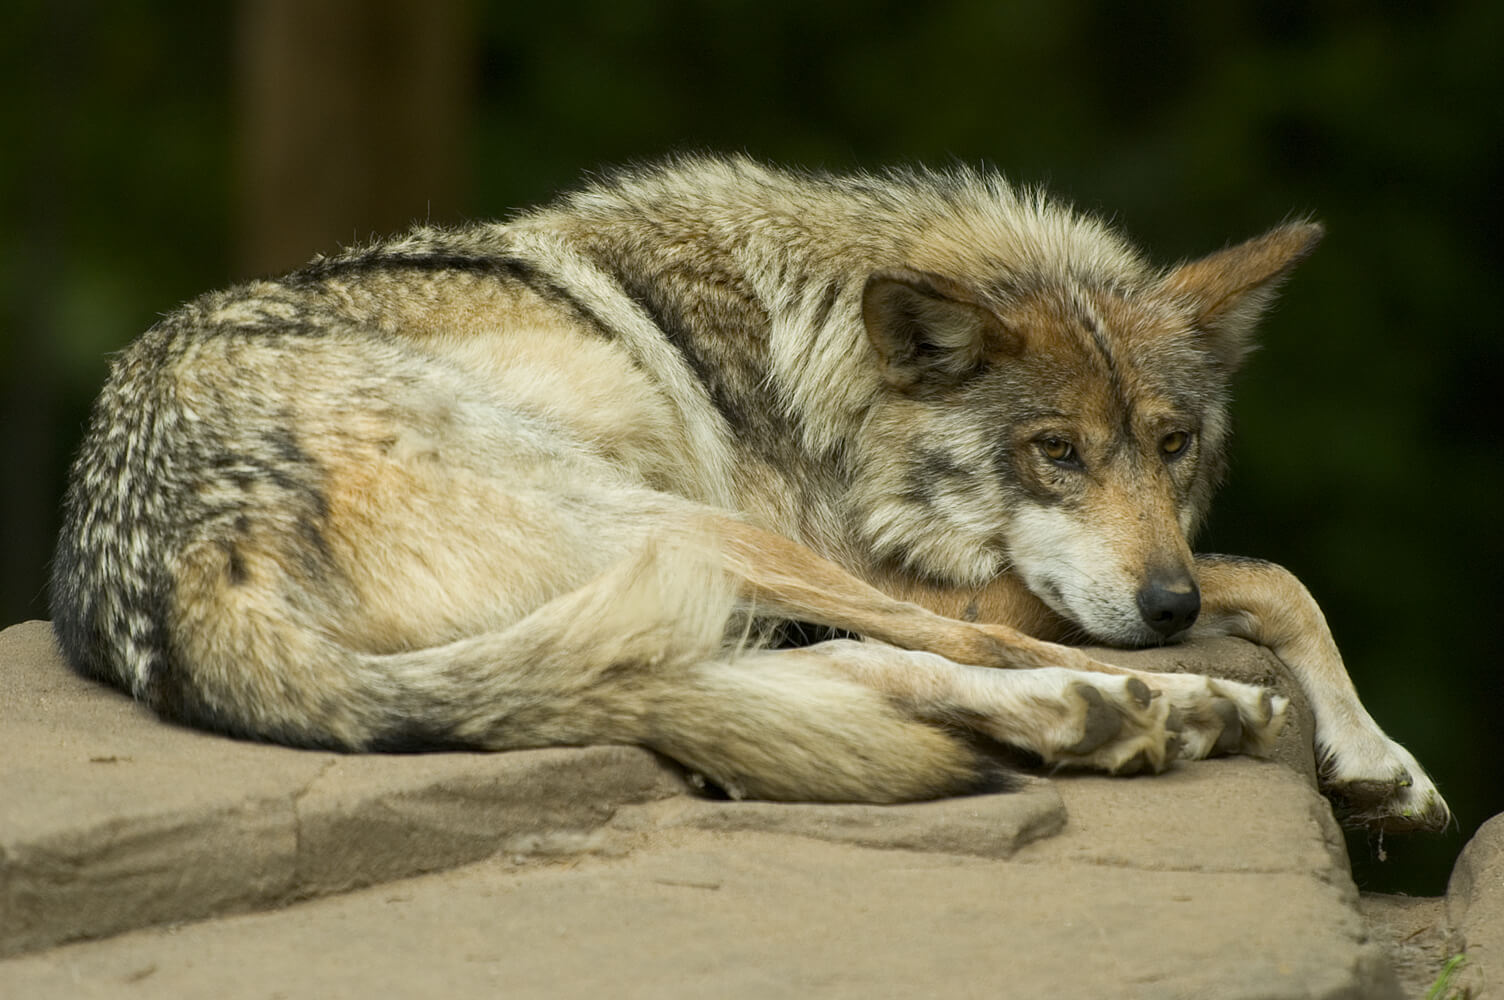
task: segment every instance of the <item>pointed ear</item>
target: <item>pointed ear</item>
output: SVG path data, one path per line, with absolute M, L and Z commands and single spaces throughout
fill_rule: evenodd
M 1022 341 L 1008 330 L 994 312 L 958 282 L 935 273 L 901 268 L 880 270 L 869 276 L 863 293 L 862 312 L 867 334 L 878 355 L 885 379 L 898 390 L 906 391 L 957 384 L 977 370 L 989 352 L 999 350 L 1016 353 Z
M 1195 322 L 1215 356 L 1231 368 L 1236 368 L 1252 346 L 1251 339 L 1253 328 L 1269 306 L 1282 279 L 1313 250 L 1324 234 L 1324 228 L 1318 223 L 1287 224 L 1258 237 L 1174 268 L 1166 277 L 1166 286 L 1189 301 L 1194 312 Z

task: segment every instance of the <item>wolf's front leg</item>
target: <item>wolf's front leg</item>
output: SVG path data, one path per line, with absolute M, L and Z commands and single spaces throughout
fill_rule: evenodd
M 1427 774 L 1410 753 L 1386 735 L 1361 704 L 1320 608 L 1305 587 L 1288 570 L 1268 562 L 1236 557 L 1205 555 L 1196 557 L 1203 610 L 1192 634 L 1234 635 L 1267 647 L 1286 665 L 1309 699 L 1316 722 L 1315 738 L 1322 788 L 1344 812 L 1346 822 L 1390 830 L 1440 830 L 1450 819 L 1449 809 Z

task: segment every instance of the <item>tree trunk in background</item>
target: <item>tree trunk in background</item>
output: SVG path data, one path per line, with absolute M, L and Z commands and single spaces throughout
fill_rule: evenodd
M 237 278 L 280 272 L 307 260 L 313 254 L 404 229 L 416 221 L 453 221 L 461 208 L 465 175 L 465 133 L 472 95 L 474 41 L 464 0 L 241 0 L 236 34 L 238 139 Z

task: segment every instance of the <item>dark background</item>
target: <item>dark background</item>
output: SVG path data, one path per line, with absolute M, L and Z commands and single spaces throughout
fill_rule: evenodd
M 1360 886 L 1437 895 L 1466 836 L 1504 806 L 1497 606 L 1501 588 L 1499 398 L 1504 355 L 1500 324 L 1504 3 L 1066 2 L 779 0 L 586 0 L 524 5 L 376 0 L 107 3 L 23 0 L 0 15 L 0 413 L 9 457 L 0 476 L 0 623 L 46 615 L 43 585 L 65 464 L 112 352 L 184 298 L 238 278 L 285 269 L 317 251 L 424 220 L 503 215 L 575 182 L 584 170 L 683 149 L 742 150 L 779 161 L 836 169 L 904 161 L 985 161 L 1119 222 L 1159 261 L 1198 255 L 1299 214 L 1322 218 L 1330 236 L 1292 280 L 1241 380 L 1231 478 L 1200 548 L 1269 557 L 1294 569 L 1322 601 L 1366 704 L 1427 765 L 1456 810 L 1460 826 L 1439 837 L 1349 838 Z

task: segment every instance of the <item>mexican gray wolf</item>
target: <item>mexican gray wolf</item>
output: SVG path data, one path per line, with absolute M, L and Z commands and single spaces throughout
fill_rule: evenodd
M 622 172 L 505 223 L 415 231 L 197 299 L 165 318 L 116 358 L 71 474 L 51 587 L 60 645 L 80 672 L 121 686 L 166 718 L 240 737 L 356 752 L 624 743 L 649 746 L 739 798 L 886 802 L 949 795 L 1007 784 L 994 742 L 1024 749 L 1048 765 L 1158 772 L 1174 759 L 1268 750 L 1288 706 L 1265 689 L 1196 675 L 1140 673 L 1097 663 L 1062 638 L 1141 646 L 1187 635 L 1233 634 L 1270 648 L 1313 704 L 1324 784 L 1362 822 L 1389 828 L 1438 828 L 1449 813 L 1424 771 L 1364 711 L 1316 604 L 1292 574 L 1265 562 L 1192 554 L 1188 543 L 1223 471 L 1230 380 L 1278 283 L 1321 237 L 1320 226 L 1296 222 L 1186 264 L 1156 269 L 1105 225 L 983 171 L 910 169 L 837 178 L 706 156 Z M 766 637 L 789 623 L 815 624 L 842 638 L 783 649 Z

